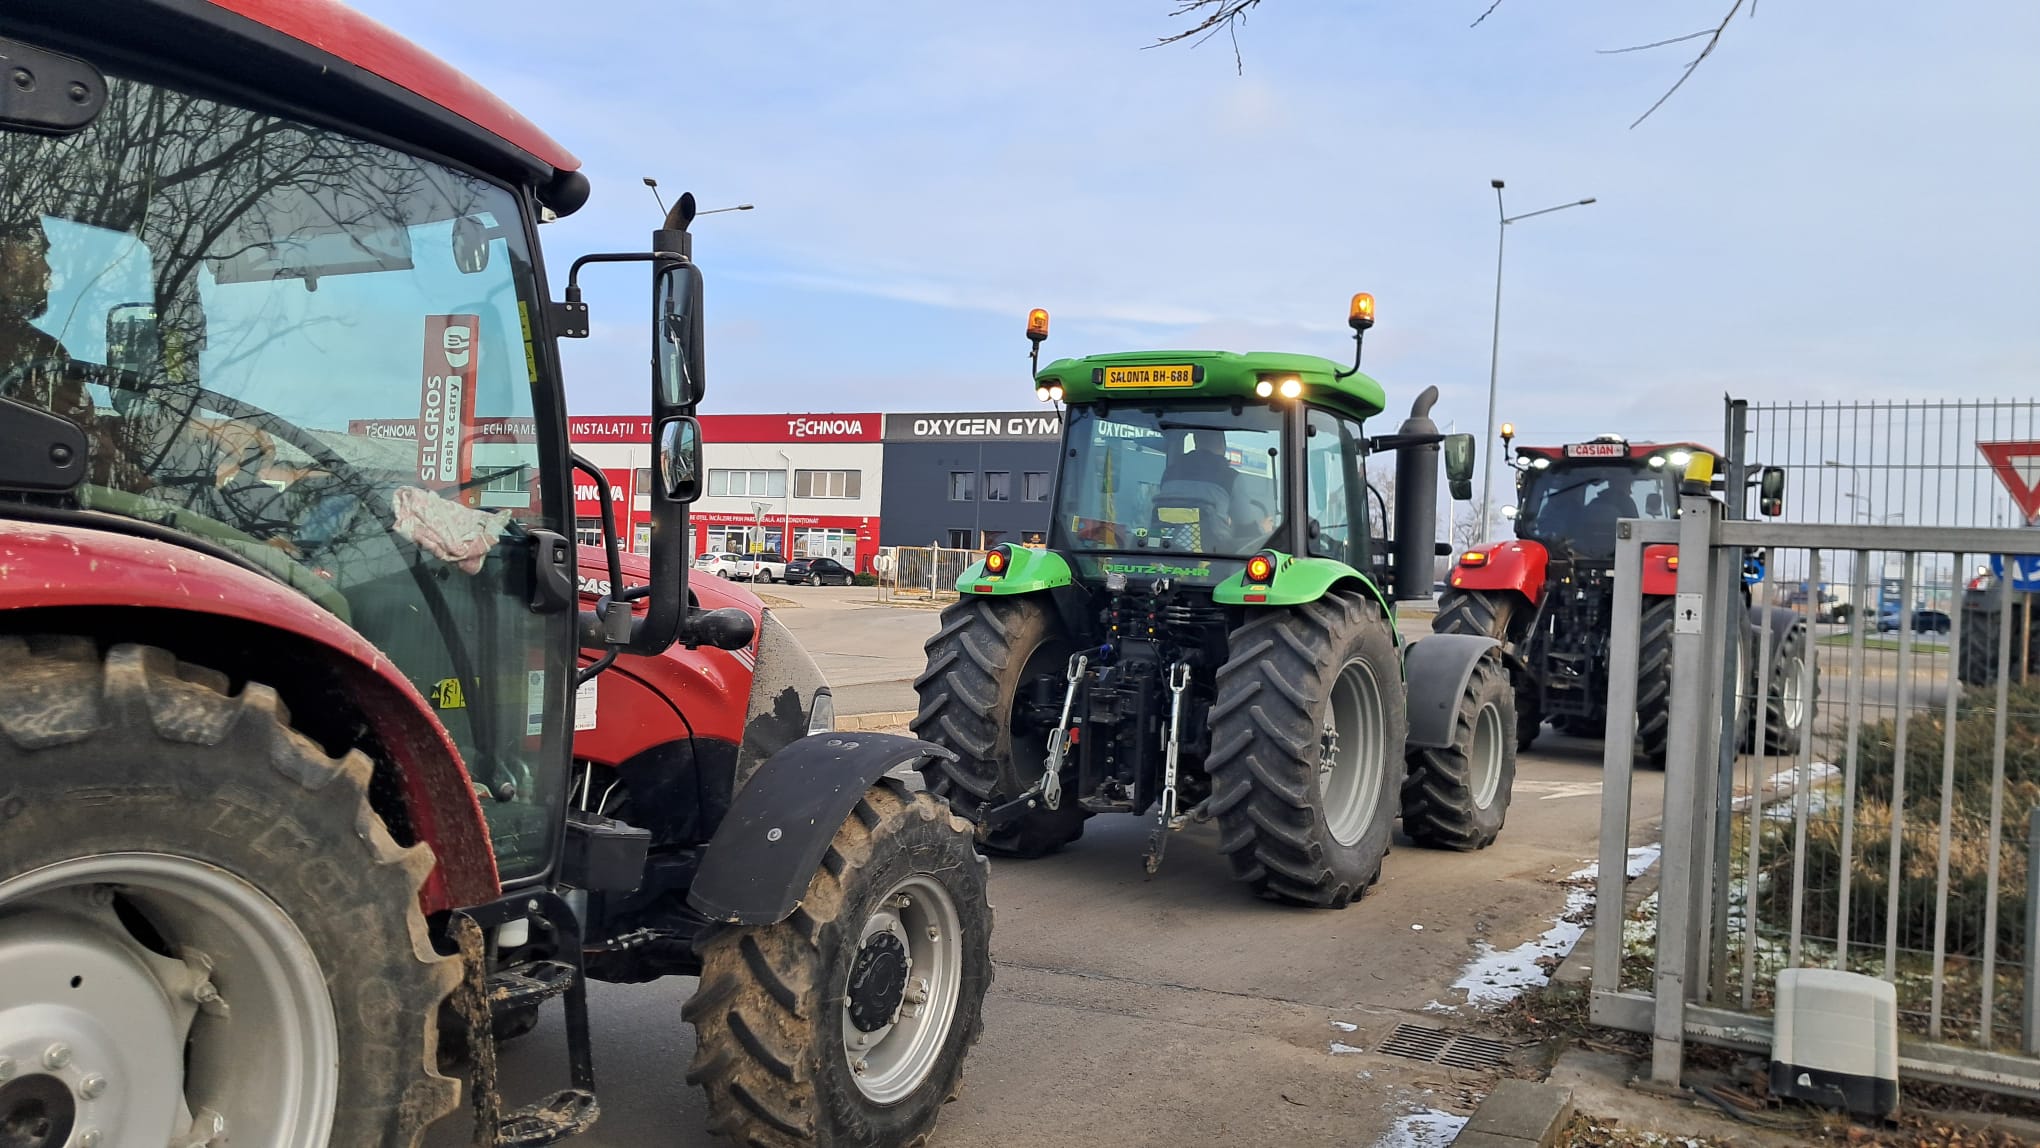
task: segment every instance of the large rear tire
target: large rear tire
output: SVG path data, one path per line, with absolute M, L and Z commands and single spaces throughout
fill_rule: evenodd
M 1229 637 L 1229 659 L 1217 673 L 1217 698 L 1210 715 L 1212 746 L 1206 764 L 1215 793 L 1211 805 L 1233 873 L 1263 896 L 1316 907 L 1342 908 L 1378 880 L 1392 831 L 1401 784 L 1407 717 L 1400 662 L 1390 624 L 1377 603 L 1354 592 L 1335 592 L 1313 603 L 1256 613 Z
M 1528 606 L 1518 595 L 1449 589 L 1443 595 L 1433 622 L 1433 633 L 1481 635 L 1491 637 L 1507 647 L 1513 647 L 1521 635 L 1511 633 L 1519 606 Z M 1514 698 L 1516 748 L 1520 751 L 1529 749 L 1539 734 L 1542 722 L 1537 683 L 1526 674 L 1512 671 L 1507 675 L 1511 680 Z
M 1653 768 L 1662 768 L 1666 760 L 1670 730 L 1672 646 L 1676 601 L 1671 595 L 1643 597 L 1640 620 L 1635 722 L 1634 758 Z M 1619 715 L 1611 715 L 1611 720 L 1619 720 Z
M 1810 692 L 1805 677 L 1807 650 L 1807 628 L 1802 622 L 1787 627 L 1784 635 L 1771 643 L 1771 661 L 1766 676 L 1764 735 L 1768 751 L 1775 754 L 1795 754 L 1802 748 L 1807 725 L 1814 712 L 1818 682 Z
M 967 597 L 943 610 L 939 631 L 925 643 L 928 664 L 915 683 L 921 707 L 909 726 L 918 737 L 951 750 L 957 758 L 923 767 L 929 788 L 968 816 L 1018 797 L 1040 778 L 1047 756 L 1047 730 L 1016 728 L 1014 709 L 1018 690 L 1045 674 L 1062 682 L 1069 650 L 1043 599 L 1032 596 L 1016 598 Z M 1066 791 L 1057 810 L 1038 805 L 982 841 L 989 852 L 1010 857 L 1033 858 L 1050 853 L 1081 836 L 1088 814 L 1078 806 L 1074 795 Z
M 706 1089 L 711 1129 L 748 1148 L 826 1148 L 921 1144 L 959 1085 L 965 1055 L 982 1030 L 982 1002 L 993 976 L 989 946 L 991 911 L 986 895 L 987 863 L 973 846 L 970 826 L 929 793 L 905 794 L 885 784 L 869 790 L 838 832 L 793 916 L 769 927 L 719 929 L 697 944 L 704 963 L 698 990 L 683 1009 L 698 1038 L 688 1081 Z
M 93 641 L 66 636 L 0 639 L 0 1049 L 51 1049 L 8 1085 L 17 1101 L 107 1131 L 118 1144 L 210 1143 L 222 1139 L 269 1146 L 416 1145 L 425 1127 L 455 1108 L 459 1085 L 436 1072 L 439 1011 L 459 979 L 459 960 L 435 954 L 416 897 L 434 862 L 427 847 L 399 848 L 367 800 L 373 766 L 359 751 L 332 757 L 293 729 L 274 691 L 252 682 L 231 693 L 225 676 L 140 645 L 116 645 L 102 656 Z M 0 1125 L 24 1115 L 0 1103 Z
M 1413 749 L 1408 753 L 1401 799 L 1403 832 L 1421 846 L 1462 851 L 1483 849 L 1494 841 L 1502 828 L 1511 799 L 1516 766 L 1516 745 L 1509 733 L 1514 724 L 1514 692 L 1500 663 L 1492 656 L 1478 661 L 1457 706 L 1454 738 L 1451 747 Z

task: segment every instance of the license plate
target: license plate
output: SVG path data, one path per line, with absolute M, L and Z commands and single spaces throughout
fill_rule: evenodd
M 1568 444 L 1565 448 L 1565 455 L 1570 458 L 1622 458 L 1628 455 L 1627 445 L 1623 443 L 1605 443 L 1593 442 Z
M 1188 387 L 1200 382 L 1201 370 L 1191 365 L 1161 364 L 1153 365 L 1112 366 L 1103 368 L 1102 385 L 1107 388 L 1135 387 L 1150 388 Z

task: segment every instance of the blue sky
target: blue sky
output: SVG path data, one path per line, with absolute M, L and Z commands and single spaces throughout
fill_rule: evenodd
M 1599 203 L 1510 226 L 1502 321 L 1500 413 L 1533 442 L 1621 429 L 1634 437 L 1719 439 L 1723 392 L 1762 400 L 2024 396 L 2040 389 L 2040 84 L 2032 77 L 2040 8 L 2026 0 L 1762 4 L 1667 105 L 1638 129 L 1627 126 L 1675 79 L 1693 44 L 1612 57 L 1595 52 L 1713 25 L 1724 2 L 1507 1 L 1477 29 L 1485 0 L 1394 4 L 1267 0 L 1242 29 L 1243 76 L 1226 42 L 1141 50 L 1173 25 L 1170 0 L 1044 0 L 1020 5 L 917 0 L 851 6 L 757 0 L 455 6 L 356 0 L 361 8 L 438 52 L 516 105 L 582 157 L 595 190 L 588 208 L 542 232 L 556 269 L 584 250 L 642 247 L 658 217 L 642 175 L 715 206 L 754 201 L 758 210 L 701 219 L 695 249 L 709 277 L 709 411 L 1024 408 L 1032 403 L 1021 327 L 1030 305 L 1053 311 L 1052 355 L 1163 346 L 1346 353 L 1345 299 L 1363 288 L 1380 300 L 1366 360 L 1398 411 L 1425 384 L 1441 387 L 1440 421 L 1477 431 L 1484 414 L 1495 281 L 1495 178 L 1505 178 L 1511 214 L 1594 195 Z M 570 399 L 577 414 L 634 413 L 646 409 L 646 294 L 636 273 L 597 270 L 588 281 L 596 337 L 567 345 Z

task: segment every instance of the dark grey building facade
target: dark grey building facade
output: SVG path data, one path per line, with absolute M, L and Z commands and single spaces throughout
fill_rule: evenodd
M 884 418 L 880 546 L 951 546 L 978 549 L 1004 542 L 1041 543 L 1050 524 L 1050 498 L 1062 424 L 1058 409 L 1046 404 L 1032 411 L 983 412 L 889 413 Z

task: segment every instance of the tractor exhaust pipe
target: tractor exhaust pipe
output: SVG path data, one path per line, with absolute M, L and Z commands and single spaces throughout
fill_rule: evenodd
M 1421 445 L 1404 445 L 1398 450 L 1394 512 L 1395 534 L 1390 546 L 1393 554 L 1390 594 L 1395 601 L 1429 600 L 1435 577 L 1438 514 L 1439 430 L 1429 413 L 1440 396 L 1436 385 L 1428 387 L 1414 399 L 1409 418 L 1400 425 L 1396 437 L 1414 436 Z

